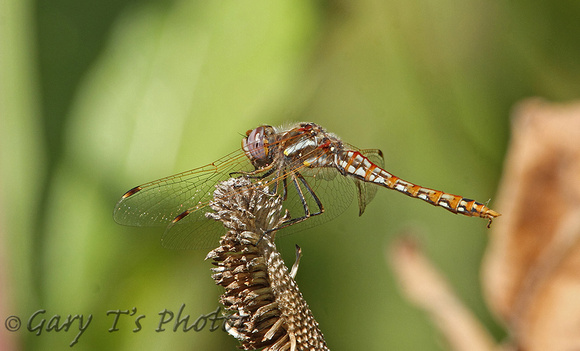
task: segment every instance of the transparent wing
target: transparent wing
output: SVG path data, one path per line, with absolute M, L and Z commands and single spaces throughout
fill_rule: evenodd
M 212 196 L 215 184 L 230 177 L 230 173 L 240 171 L 252 171 L 254 168 L 240 149 L 208 165 L 143 184 L 132 189 L 125 193 L 115 207 L 114 214 L 115 221 L 120 224 L 134 226 L 144 226 L 167 225 L 184 211 L 205 208 Z
M 241 148 L 205 166 L 149 182 L 136 187 L 126 192 L 115 207 L 113 216 L 115 221 L 120 224 L 134 226 L 167 226 L 161 242 L 165 248 L 182 249 L 207 248 L 217 244 L 217 239 L 225 232 L 221 223 L 206 218 L 205 214 L 209 209 L 208 204 L 212 197 L 216 184 L 229 178 L 236 172 L 249 172 L 255 170 Z
M 366 205 L 372 201 L 377 192 L 378 186 L 372 183 L 359 180 L 355 179 L 354 181 L 356 185 L 358 194 L 359 216 L 363 214 L 366 208 Z M 384 169 L 384 160 L 383 155 L 381 150 L 377 149 L 367 149 L 359 151 L 365 156 L 373 163 L 379 167 Z

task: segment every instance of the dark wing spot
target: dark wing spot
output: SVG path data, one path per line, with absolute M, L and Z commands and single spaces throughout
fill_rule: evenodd
M 133 195 L 143 189 L 139 186 L 136 186 L 125 193 L 122 197 L 124 199 L 129 197 Z
M 186 210 L 174 218 L 172 221 L 173 224 L 181 220 L 189 214 L 192 212 L 190 210 Z

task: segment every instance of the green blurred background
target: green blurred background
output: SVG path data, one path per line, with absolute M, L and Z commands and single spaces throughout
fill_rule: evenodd
M 20 316 L 23 327 L 13 334 L 0 327 L 0 348 L 27 350 L 66 350 L 79 330 L 76 322 L 68 332 L 43 331 L 39 337 L 25 328 L 33 312 L 45 309 L 44 317 L 93 314 L 93 320 L 73 350 L 234 350 L 237 342 L 223 331 L 173 332 L 171 324 L 158 334 L 159 312 L 165 309 L 177 312 L 183 303 L 192 321 L 217 309 L 220 292 L 210 277 L 210 263 L 202 261 L 206 252 L 164 250 L 159 241 L 163 229 L 128 228 L 115 224 L 111 216 L 114 204 L 126 190 L 140 183 L 209 163 L 239 146 L 242 133 L 261 124 L 277 125 L 290 121 L 315 121 L 358 147 L 383 149 L 387 170 L 418 184 L 486 201 L 495 194 L 508 141 L 510 110 L 520 99 L 534 95 L 561 101 L 580 97 L 580 3 L 576 1 L 480 1 L 476 0 L 402 1 L 329 1 L 37 0 L 0 0 L 0 280 L 0 317 Z M 505 334 L 486 309 L 480 290 L 479 265 L 487 239 L 485 220 L 461 217 L 390 191 L 380 191 L 362 218 L 354 205 L 340 218 L 310 230 L 278 239 L 279 246 L 290 266 L 294 259 L 294 243 L 302 246 L 303 256 L 297 280 L 332 350 L 445 350 L 444 344 L 424 313 L 409 305 L 400 295 L 383 251 L 401 232 L 411 228 L 466 304 L 499 340 Z M 120 318 L 117 332 L 108 332 L 114 319 L 105 312 L 137 308 L 135 316 Z M 141 332 L 132 332 L 137 315 L 144 315 Z

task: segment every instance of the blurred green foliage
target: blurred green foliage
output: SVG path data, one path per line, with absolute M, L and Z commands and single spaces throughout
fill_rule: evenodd
M 243 132 L 264 123 L 274 125 L 301 120 L 317 122 L 360 148 L 382 148 L 388 171 L 419 184 L 486 201 L 494 195 L 508 138 L 510 108 L 522 98 L 536 95 L 557 101 L 578 98 L 580 91 L 580 4 L 576 1 L 374 1 L 202 1 L 156 0 L 142 1 L 2 0 L 0 10 L 0 275 L 6 288 L 0 290 L 2 317 L 20 315 L 24 326 L 14 334 L 0 327 L 0 340 L 13 340 L 18 350 L 65 350 L 77 334 L 75 323 L 69 332 L 28 333 L 24 325 L 35 310 L 46 309 L 46 315 L 93 314 L 93 320 L 74 350 L 214 350 L 235 349 L 236 341 L 223 332 L 174 332 L 169 324 L 164 332 L 154 332 L 163 309 L 177 312 L 182 304 L 192 319 L 217 309 L 220 290 L 214 286 L 202 251 L 165 251 L 158 242 L 163 228 L 143 229 L 117 226 L 110 215 L 121 194 L 134 185 L 208 163 L 239 146 Z M 487 238 L 486 221 L 460 217 L 386 190 L 379 193 L 362 218 L 356 217 L 356 206 L 331 223 L 278 240 L 290 266 L 295 242 L 304 249 L 297 281 L 318 320 L 332 350 L 445 350 L 424 314 L 409 305 L 400 296 L 384 257 L 385 246 L 403 230 L 413 227 L 431 257 L 447 275 L 463 300 L 499 339 L 504 335 L 484 306 L 477 269 Z M 106 311 L 136 309 L 135 317 L 120 318 L 117 332 L 108 332 L 114 319 Z M 137 315 L 144 315 L 141 332 L 132 332 Z

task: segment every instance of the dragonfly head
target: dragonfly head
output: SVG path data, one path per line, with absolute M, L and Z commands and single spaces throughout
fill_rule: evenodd
M 255 167 L 262 167 L 269 164 L 272 160 L 269 151 L 269 140 L 271 136 L 275 131 L 273 127 L 268 125 L 264 125 L 248 131 L 246 132 L 246 136 L 242 141 L 242 147 L 246 155 Z

